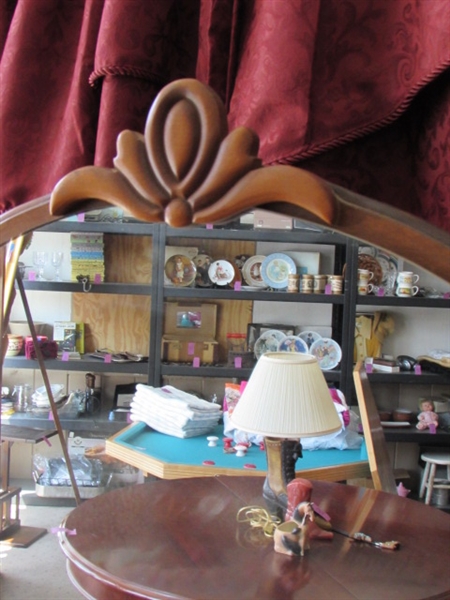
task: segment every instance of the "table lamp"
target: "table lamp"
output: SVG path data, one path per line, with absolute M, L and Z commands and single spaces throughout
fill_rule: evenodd
M 300 438 L 325 435 L 338 431 L 342 426 L 329 391 L 325 378 L 315 357 L 300 353 L 278 352 L 269 352 L 260 357 L 239 400 L 230 418 L 232 424 L 240 430 L 264 436 L 267 459 L 267 475 L 263 489 L 263 495 L 270 510 L 276 513 L 285 512 L 287 505 L 287 485 L 295 476 L 295 462 L 301 455 Z

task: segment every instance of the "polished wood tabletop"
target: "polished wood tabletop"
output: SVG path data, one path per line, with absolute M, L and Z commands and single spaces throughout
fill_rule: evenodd
M 330 515 L 333 527 L 350 533 L 363 532 L 377 541 L 397 540 L 401 545 L 397 551 L 382 549 L 335 534 L 332 540 L 311 540 L 311 547 L 304 557 L 293 557 L 274 552 L 273 541 L 236 519 L 239 508 L 250 505 L 264 506 L 261 480 L 257 478 L 219 476 L 210 478 L 160 480 L 112 491 L 85 502 L 72 511 L 63 522 L 59 542 L 67 558 L 68 572 L 73 583 L 86 597 L 101 600 L 119 600 L 141 598 L 215 600 L 296 600 L 301 599 L 340 600 L 409 600 L 450 598 L 450 516 L 437 509 L 406 498 L 369 489 L 335 483 L 314 481 L 312 500 Z

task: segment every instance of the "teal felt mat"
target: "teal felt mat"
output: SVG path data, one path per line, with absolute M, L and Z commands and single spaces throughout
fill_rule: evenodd
M 223 426 L 218 426 L 208 435 L 214 435 L 219 438 L 218 445 L 214 447 L 208 447 L 207 435 L 183 439 L 156 432 L 143 423 L 137 423 L 116 437 L 114 441 L 128 449 L 140 452 L 153 458 L 169 463 L 191 466 L 202 466 L 205 461 L 213 461 L 216 467 L 230 468 L 240 470 L 247 464 L 252 464 L 256 466 L 256 470 L 266 471 L 266 454 L 253 444 L 244 457 L 239 458 L 234 454 L 228 454 L 223 451 Z M 367 461 L 367 454 L 364 442 L 360 450 L 339 450 L 335 449 L 308 451 L 303 451 L 303 458 L 298 461 L 296 467 L 300 470 L 342 465 L 357 462 Z

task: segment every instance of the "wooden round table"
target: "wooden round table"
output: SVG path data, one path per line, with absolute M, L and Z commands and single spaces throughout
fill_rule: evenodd
M 76 530 L 76 536 L 64 531 L 60 534 L 60 544 L 67 558 L 68 572 L 73 583 L 86 597 L 101 600 L 118 600 L 143 598 L 164 599 L 244 600 L 248 599 L 269 600 L 314 599 L 409 600 L 450 598 L 450 516 L 435 508 L 394 495 L 358 487 L 314 481 L 312 500 L 330 515 L 335 528 L 351 533 L 362 531 L 378 541 L 398 540 L 401 548 L 395 551 L 381 549 L 334 534 L 334 540 L 312 540 L 310 549 L 303 558 L 287 556 L 273 551 L 273 541 L 250 530 L 247 524 L 238 523 L 236 518 L 239 508 L 250 505 L 265 506 L 262 497 L 262 478 L 221 477 L 155 481 L 113 491 L 84 502 L 69 514 L 62 525 L 68 530 Z

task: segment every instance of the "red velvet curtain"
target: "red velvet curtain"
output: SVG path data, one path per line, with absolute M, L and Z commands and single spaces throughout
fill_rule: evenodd
M 155 95 L 169 80 L 195 76 L 213 87 L 226 102 L 231 129 L 241 124 L 255 129 L 261 140 L 260 154 L 265 164 L 284 163 L 297 165 L 343 186 L 407 210 L 450 232 L 450 2 L 442 0 L 3 0 L 0 33 L 2 43 L 0 129 L 1 152 L 0 211 L 50 191 L 60 176 L 84 164 L 111 166 L 117 133 L 126 128 L 142 131 L 147 111 Z

